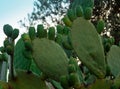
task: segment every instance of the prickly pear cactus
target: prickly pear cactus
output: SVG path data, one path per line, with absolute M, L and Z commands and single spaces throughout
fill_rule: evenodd
M 113 75 L 116 76 L 119 74 L 120 74 L 120 48 L 117 46 L 113 45 L 107 55 L 107 61 L 108 65 L 110 68 Z
M 30 74 L 25 72 L 26 71 L 19 71 L 21 70 L 17 71 L 17 77 L 13 80 L 9 80 L 9 82 L 8 82 L 11 88 L 9 89 L 40 89 L 38 88 L 43 89 L 48 89 L 48 88 L 45 83 L 45 81 L 41 80 L 40 77 L 37 76 L 32 74 L 31 72 Z
M 32 43 L 33 43 L 33 57 L 36 63 L 42 72 L 47 76 L 58 81 L 59 81 L 60 76 L 65 75 L 67 75 L 68 71 L 67 70 L 68 63 L 68 59 L 64 51 L 58 44 L 51 40 L 49 40 L 46 38 L 39 39 L 37 38 L 35 39 L 34 39 Z
M 100 78 L 104 78 L 106 73 L 106 69 L 105 60 L 104 52 L 101 40 L 100 41 L 99 35 L 98 35 L 96 30 L 92 23 L 88 21 L 81 17 L 79 18 L 77 18 L 73 23 L 71 29 L 71 39 L 73 47 L 77 54 L 79 58 L 82 62 L 83 64 L 87 66 L 90 71 L 94 73 L 94 74 Z

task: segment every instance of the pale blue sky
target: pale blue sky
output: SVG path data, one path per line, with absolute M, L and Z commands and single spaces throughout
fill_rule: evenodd
M 20 28 L 17 22 L 27 16 L 28 13 L 32 12 L 33 6 L 33 1 L 35 0 L 0 0 L 0 46 L 4 45 L 3 44 L 3 41 L 5 37 L 5 35 L 3 33 L 3 25 L 5 24 L 9 24 L 13 26 L 13 28 Z M 21 32 L 24 30 L 20 29 L 20 33 Z

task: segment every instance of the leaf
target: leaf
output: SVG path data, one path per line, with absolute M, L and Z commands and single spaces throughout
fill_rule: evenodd
M 47 85 L 46 87 L 45 81 L 43 81 L 40 79 L 41 78 L 37 76 L 32 74 L 32 73 L 29 74 L 23 71 L 21 71 L 17 70 L 17 76 L 14 80 L 10 80 L 8 81 L 9 85 L 13 88 L 11 89 L 48 89 Z
M 116 75 L 120 74 L 120 48 L 118 46 L 114 45 L 113 45 L 107 55 L 107 60 L 108 66 L 109 66 L 111 71 L 114 76 L 118 76 Z

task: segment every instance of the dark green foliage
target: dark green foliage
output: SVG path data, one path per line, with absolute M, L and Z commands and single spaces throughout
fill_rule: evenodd
M 67 15 L 71 22 L 72 22 L 76 19 L 76 15 L 74 10 L 72 9 L 68 9 L 67 14 Z
M 18 37 L 19 33 L 19 29 L 15 29 L 12 31 L 12 36 L 10 37 L 14 40 Z
M 31 37 L 31 40 L 34 40 L 36 36 L 35 28 L 33 27 L 29 27 L 29 33 L 28 31 L 29 35 L 30 39 Z
M 86 20 L 90 20 L 92 16 L 92 8 L 90 7 L 86 7 L 85 11 L 84 12 L 84 17 Z
M 48 30 L 48 39 L 53 40 L 55 40 L 55 28 L 54 27 L 50 27 Z
M 97 28 L 96 26 L 97 31 L 99 34 L 104 31 L 105 24 L 104 20 L 100 19 L 97 24 Z
M 76 14 L 78 17 L 82 17 L 83 15 L 83 10 L 81 6 L 82 5 L 80 5 L 76 7 Z
M 72 23 L 68 17 L 69 16 L 64 16 L 64 18 L 62 20 L 66 26 L 71 27 Z
M 7 24 L 6 23 L 3 27 L 3 30 L 6 35 L 6 36 L 11 37 L 12 35 L 12 33 L 13 29 L 11 25 Z

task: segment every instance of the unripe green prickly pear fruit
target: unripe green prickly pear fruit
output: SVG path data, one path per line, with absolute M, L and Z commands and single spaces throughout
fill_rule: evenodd
M 73 48 L 69 42 L 68 41 L 64 41 L 63 43 L 63 47 L 68 50 L 72 50 Z
M 22 34 L 21 36 L 24 42 L 26 40 L 32 41 L 31 40 L 28 34 L 26 33 Z
M 10 55 L 12 55 L 14 50 L 12 46 L 13 45 L 10 45 L 6 46 L 6 52 Z
M 69 82 L 70 86 L 74 86 L 80 84 L 80 82 L 79 77 L 77 73 L 70 73 L 69 78 Z
M 19 29 L 14 29 L 12 33 L 11 39 L 12 38 L 14 40 L 18 37 L 19 33 Z
M 69 31 L 70 31 L 69 27 L 65 26 L 64 26 L 63 30 L 63 34 L 68 35 Z
M 63 34 L 63 26 L 58 24 L 57 27 L 57 33 L 62 34 Z
M 61 34 L 57 34 L 56 39 L 55 37 L 55 42 L 56 42 L 60 45 L 62 45 L 63 40 L 62 39 L 62 35 Z
M 48 38 L 51 40 L 55 40 L 55 28 L 54 27 L 50 27 L 48 33 Z
M 29 38 L 30 36 L 31 40 L 34 40 L 36 36 L 35 28 L 33 27 L 29 27 Z
M 31 41 L 27 40 L 25 40 L 24 43 L 26 49 L 30 51 L 32 51 L 32 45 Z
M 7 24 L 3 26 L 3 30 L 6 35 L 6 36 L 11 37 L 12 35 L 12 33 L 13 29 L 11 25 Z
M 2 53 L 5 52 L 5 49 L 2 45 L 0 48 L 0 52 Z
M 100 34 L 103 30 L 104 31 L 105 24 L 104 20 L 100 19 L 97 24 L 97 28 L 96 28 L 98 33 Z
M 77 60 L 75 58 L 71 57 L 70 56 L 69 63 L 69 64 L 73 64 L 76 68 L 77 70 L 78 65 Z
M 68 67 L 68 72 L 71 73 L 75 73 L 77 71 L 75 65 L 73 64 L 69 64 Z
M 60 82 L 63 88 L 65 89 L 69 89 L 69 80 L 68 76 L 64 76 L 66 75 L 60 77 Z
M 76 15 L 73 9 L 69 9 L 67 13 L 67 15 L 69 18 L 72 23 L 76 18 Z
M 83 10 L 81 6 L 80 5 L 76 7 L 76 14 L 78 17 L 82 17 L 83 15 Z
M 42 24 L 38 24 L 40 25 L 37 25 L 37 37 L 42 38 L 46 36 L 46 32 L 44 30 L 44 26 Z
M 8 47 L 6 46 L 10 45 L 10 43 L 7 37 L 4 41 L 4 47 Z
M 65 17 L 62 19 L 65 25 L 69 27 L 73 26 L 72 25 L 72 22 L 70 20 L 67 16 L 63 16 Z
M 86 7 L 84 14 L 84 18 L 87 20 L 90 20 L 92 15 L 92 8 L 90 7 Z

